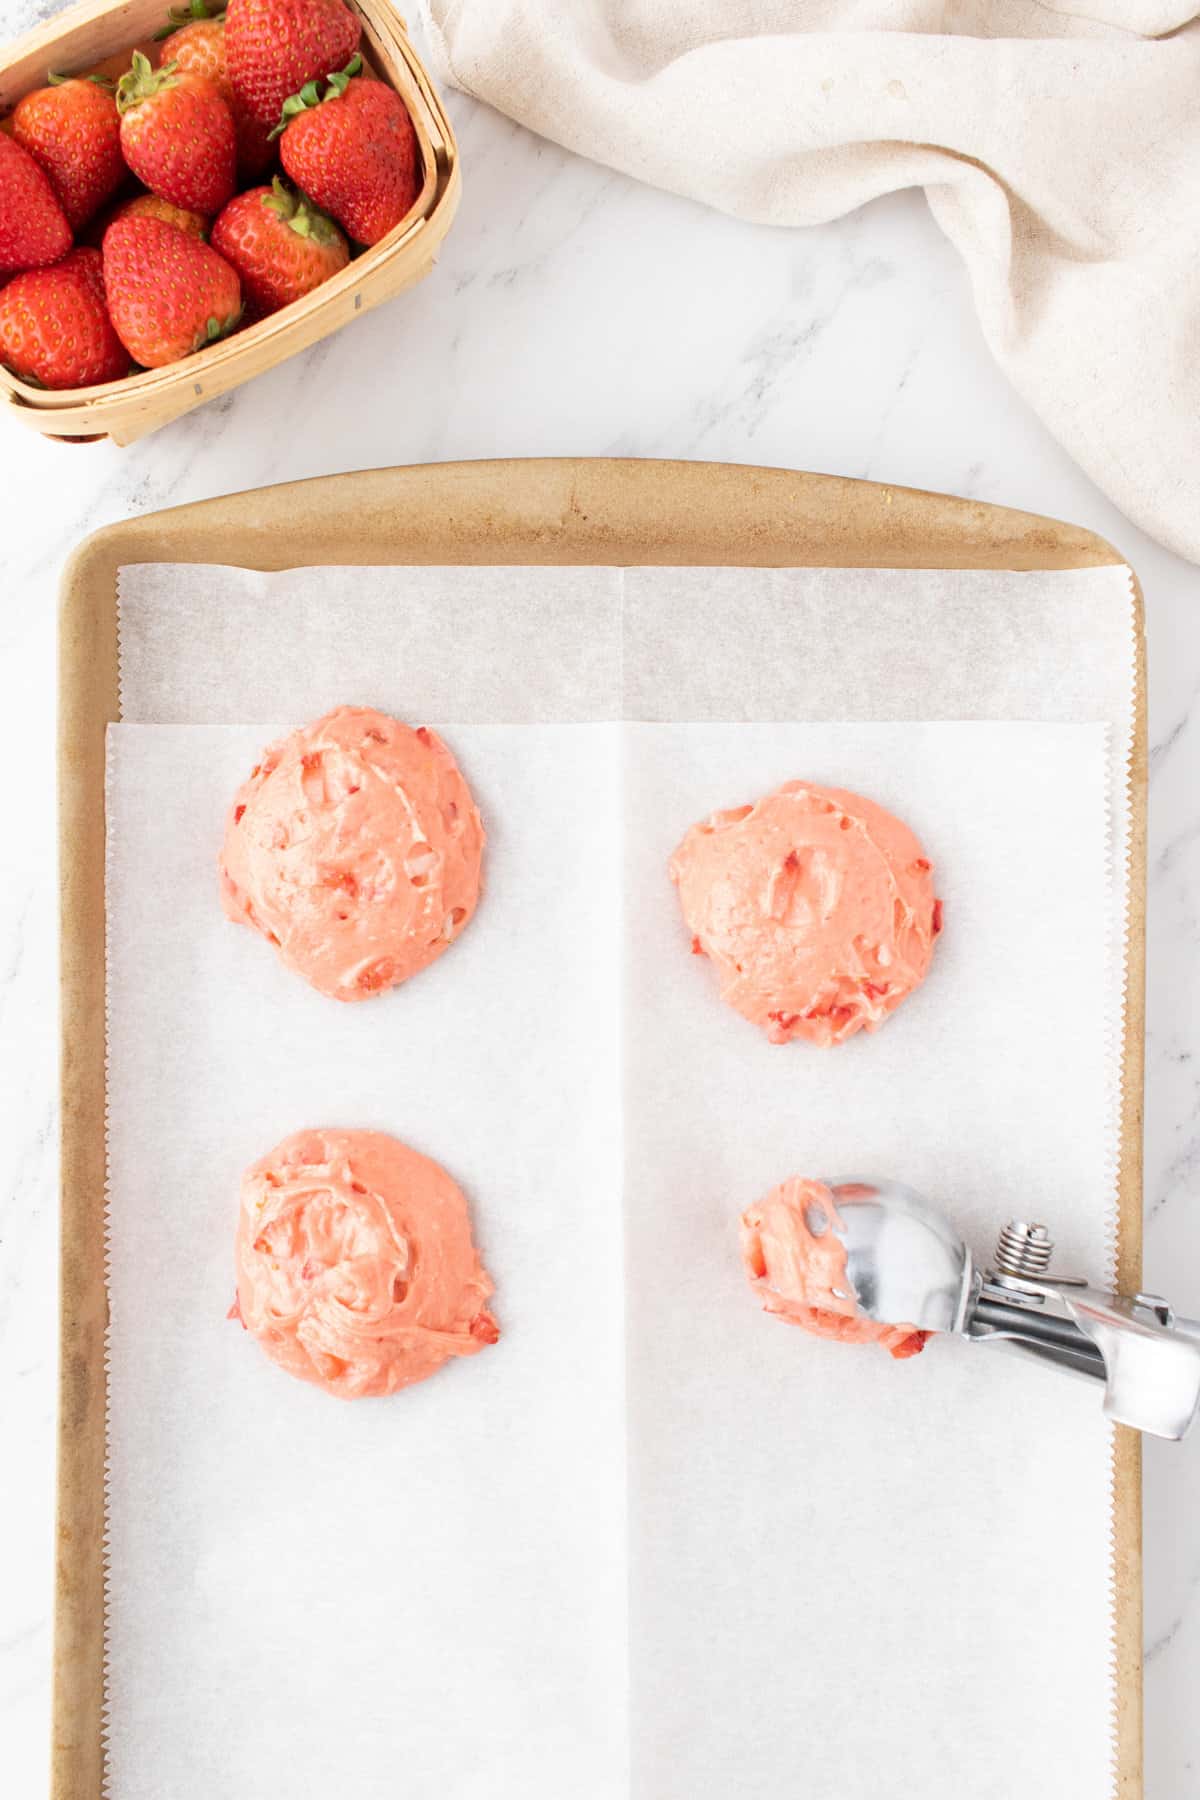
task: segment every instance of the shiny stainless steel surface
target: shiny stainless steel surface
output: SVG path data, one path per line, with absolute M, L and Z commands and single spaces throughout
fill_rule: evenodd
M 876 1320 L 941 1332 L 961 1332 L 977 1280 L 970 1252 L 942 1212 L 914 1190 L 896 1182 L 844 1177 L 825 1180 L 836 1200 L 840 1223 L 835 1229 L 847 1248 L 847 1274 L 862 1310 Z
M 1053 1237 L 1044 1225 L 1014 1220 L 1002 1227 L 991 1268 L 978 1272 L 968 1248 L 941 1209 L 909 1187 L 887 1180 L 843 1178 L 827 1182 L 838 1205 L 837 1233 L 847 1248 L 847 1275 L 862 1311 L 880 1322 L 960 1335 L 974 1342 L 1001 1342 L 1104 1387 L 1103 1410 L 1110 1419 L 1160 1437 L 1177 1440 L 1187 1434 L 1200 1407 L 1200 1322 L 1176 1317 L 1165 1302 L 1146 1294 L 1130 1298 L 1098 1290 L 1081 1278 L 1052 1271 Z

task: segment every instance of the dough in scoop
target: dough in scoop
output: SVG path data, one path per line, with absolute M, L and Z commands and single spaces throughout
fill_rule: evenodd
M 861 1029 L 874 1030 L 921 984 L 930 964 L 934 939 L 941 928 L 941 905 L 934 893 L 932 865 L 911 830 L 872 801 L 846 791 L 791 780 L 754 804 L 715 814 L 690 828 L 669 862 L 695 953 L 709 957 L 717 970 L 722 998 L 779 1044 L 798 1037 L 823 1046 L 841 1043 Z
M 340 708 L 269 748 L 233 800 L 220 861 L 221 901 L 228 917 L 256 928 L 277 950 L 282 961 L 327 996 L 348 1001 L 365 999 L 403 981 L 439 957 L 468 925 L 479 899 L 484 829 L 469 789 L 448 747 L 428 728 L 413 729 L 371 709 Z
M 451 1358 L 473 1355 L 499 1338 L 499 1328 L 486 1303 L 494 1290 L 474 1245 L 465 1196 L 441 1166 L 388 1135 L 371 1131 L 311 1130 L 294 1134 L 249 1168 L 243 1177 L 236 1243 L 237 1295 L 233 1312 L 273 1360 L 290 1373 L 342 1398 L 383 1395 L 425 1379 Z
M 910 1325 L 881 1323 L 863 1314 L 848 1277 L 845 1247 L 835 1230 L 840 1222 L 833 1192 L 821 1182 L 792 1178 L 773 1189 L 762 1202 L 744 1212 L 740 1222 L 741 1249 L 746 1272 L 765 1310 L 820 1336 L 857 1344 L 877 1342 L 900 1360 L 922 1351 L 929 1334 Z

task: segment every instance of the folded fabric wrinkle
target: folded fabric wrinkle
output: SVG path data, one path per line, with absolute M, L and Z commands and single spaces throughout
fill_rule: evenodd
M 1189 0 L 1087 0 L 1071 10 L 1028 0 L 817 0 L 573 0 L 422 0 L 436 74 L 575 153 L 736 216 L 778 226 L 826 223 L 888 192 L 923 187 L 934 218 L 965 261 L 984 338 L 1005 374 L 1081 468 L 1140 527 L 1174 551 L 1200 562 L 1196 419 L 1200 417 L 1200 106 L 1200 14 Z

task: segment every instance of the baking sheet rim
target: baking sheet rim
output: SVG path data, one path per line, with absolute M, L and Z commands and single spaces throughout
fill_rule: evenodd
M 106 1372 L 104 965 L 104 733 L 117 714 L 117 569 L 138 561 L 213 562 L 263 569 L 321 563 L 523 563 L 930 567 L 1046 569 L 1120 564 L 1124 559 L 1100 537 L 1079 527 L 982 503 L 837 477 L 735 465 L 600 459 L 550 459 L 429 465 L 333 476 L 209 500 L 108 526 L 78 546 L 62 576 L 59 643 L 59 795 L 62 1111 L 58 1488 L 51 1800 L 101 1800 L 104 1756 L 104 1471 Z M 1136 683 L 1131 752 L 1126 1012 L 1123 1051 L 1117 1266 L 1121 1288 L 1136 1292 L 1141 1275 L 1146 785 L 1146 687 L 1142 599 L 1135 577 Z M 1142 1578 L 1140 1438 L 1119 1429 L 1113 1462 L 1113 1560 L 1116 1745 L 1115 1795 L 1130 1800 L 1142 1795 Z

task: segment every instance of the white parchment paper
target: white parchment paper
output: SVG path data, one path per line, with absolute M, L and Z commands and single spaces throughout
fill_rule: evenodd
M 803 1342 L 756 1311 L 731 1244 L 731 1216 L 790 1173 L 895 1175 L 945 1202 L 967 1237 L 986 1252 L 1003 1211 L 1054 1219 L 1066 1262 L 1102 1265 L 1111 1176 L 1103 1114 L 1111 1054 L 1096 977 L 1107 962 L 1104 729 L 1095 725 L 631 727 L 627 811 L 625 1094 L 631 1697 L 639 1797 L 876 1800 L 879 1796 L 1098 1797 L 1108 1794 L 1110 1756 L 1109 1435 L 1086 1388 L 959 1342 L 935 1341 L 913 1365 Z M 691 957 L 661 868 L 683 825 L 704 813 L 707 794 L 734 805 L 798 769 L 870 793 L 908 818 L 934 859 L 947 922 L 928 981 L 883 1030 L 828 1055 L 787 1056 L 713 1002 L 711 970 Z
M 1113 1227 L 1123 803 L 1133 645 L 1127 572 L 974 578 L 869 572 L 866 600 L 843 571 L 299 571 L 281 576 L 147 568 L 122 575 L 123 723 L 109 734 L 110 1241 L 109 1791 L 115 1800 L 305 1800 L 340 1792 L 396 1800 L 875 1800 L 880 1792 L 1096 1800 L 1110 1792 L 1109 1437 L 1088 1390 L 998 1354 L 940 1342 L 907 1366 L 812 1341 L 758 1314 L 737 1264 L 736 1213 L 786 1173 L 893 1172 L 945 1200 L 981 1249 L 1010 1208 L 1050 1216 L 1069 1260 L 1102 1269 Z M 478 795 L 490 832 L 487 900 L 459 946 L 398 993 L 349 1009 L 311 993 L 217 908 L 214 866 L 227 799 L 269 736 L 339 701 L 371 702 L 444 729 Z M 288 1131 L 322 1122 L 387 1128 L 443 1161 L 468 1192 L 503 1331 L 499 1346 L 388 1402 L 347 1406 L 287 1380 L 227 1321 L 239 1170 Z M 948 925 L 927 984 L 880 1033 L 829 1053 L 769 1045 L 716 1000 L 709 969 L 688 953 L 664 859 L 690 820 L 798 773 L 865 790 L 909 819 L 936 860 Z M 877 648 L 908 641 L 926 673 L 899 667 L 909 719 L 891 724 Z M 863 651 L 863 676 L 850 689 L 837 613 Z M 1004 673 L 1017 635 L 1027 679 Z
M 620 1792 L 624 1762 L 625 1578 L 619 1096 L 614 992 L 619 964 L 615 761 L 602 745 L 612 727 L 458 728 L 452 738 L 489 825 L 488 896 L 476 928 L 394 1007 L 326 1005 L 214 909 L 215 855 L 231 790 L 262 749 L 260 728 L 130 727 L 112 732 L 110 779 L 110 1506 L 110 1792 L 121 1800 L 306 1800 L 338 1795 L 460 1800 L 571 1792 L 581 1757 L 597 1795 Z M 444 1163 L 468 1193 L 482 1254 L 496 1281 L 500 1345 L 410 1391 L 408 1408 L 339 1403 L 274 1372 L 226 1312 L 232 1297 L 231 1235 L 240 1169 L 285 1134 L 316 1121 L 389 1130 Z M 593 825 L 585 838 L 571 828 L 582 811 Z

